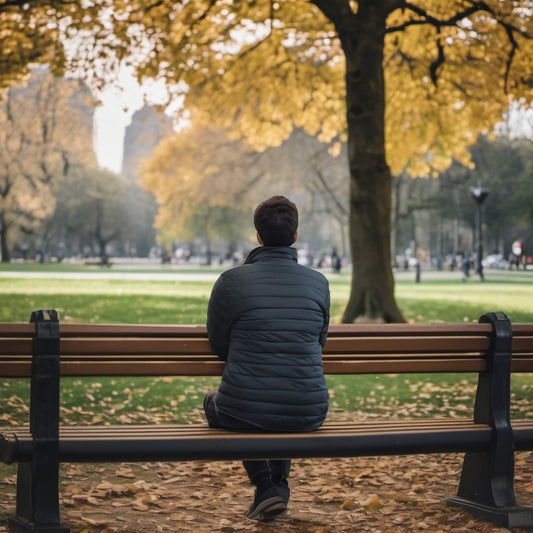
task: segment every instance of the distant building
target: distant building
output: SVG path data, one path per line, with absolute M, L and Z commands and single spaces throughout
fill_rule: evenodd
M 162 139 L 173 133 L 171 119 L 162 112 L 159 112 L 155 107 L 145 106 L 138 111 L 134 113 L 131 123 L 126 129 L 124 141 L 124 156 L 122 170 L 122 174 L 133 182 L 137 182 L 139 178 L 138 170 L 141 161 L 147 158 L 152 154 L 153 150 Z

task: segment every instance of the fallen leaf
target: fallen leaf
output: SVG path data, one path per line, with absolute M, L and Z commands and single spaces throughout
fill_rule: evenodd
M 368 513 L 372 513 L 382 507 L 381 499 L 377 496 L 376 496 L 369 501 L 371 502 L 366 503 L 364 506 L 365 511 Z
M 346 510 L 353 510 L 357 508 L 357 505 L 353 500 L 349 499 L 347 500 L 345 500 L 340 506 L 341 509 Z
M 81 516 L 80 518 L 83 522 L 92 526 L 99 527 L 108 527 L 109 525 L 109 521 L 107 520 L 97 520 L 86 517 Z

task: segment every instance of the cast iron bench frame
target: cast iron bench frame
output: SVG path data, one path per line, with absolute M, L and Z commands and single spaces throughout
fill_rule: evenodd
M 207 424 L 181 425 L 64 426 L 60 424 L 60 376 L 213 376 L 222 374 L 224 362 L 213 355 L 204 326 L 60 324 L 55 310 L 39 310 L 32 313 L 30 323 L 0 323 L 0 378 L 31 378 L 30 413 L 29 427 L 0 428 L 0 459 L 6 463 L 18 462 L 16 515 L 9 520 L 11 525 L 25 532 L 68 533 L 71 529 L 60 520 L 59 487 L 59 464 L 65 462 L 126 462 L 259 459 L 264 458 L 341 457 L 466 452 L 457 497 L 447 499 L 448 503 L 503 527 L 533 527 L 533 509 L 517 505 L 514 493 L 514 452 L 533 449 L 533 421 L 510 419 L 510 378 L 512 372 L 533 372 L 533 324 L 512 324 L 504 313 L 485 313 L 477 324 L 369 324 L 331 325 L 323 356 L 325 374 L 456 373 L 478 373 L 478 384 L 472 419 L 435 419 L 395 420 L 348 423 L 326 423 L 317 431 L 310 433 L 241 433 L 208 428 Z

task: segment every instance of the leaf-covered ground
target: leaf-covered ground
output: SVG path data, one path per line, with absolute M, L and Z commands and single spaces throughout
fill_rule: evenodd
M 60 415 L 62 424 L 115 424 L 200 423 L 205 421 L 202 405 L 205 394 L 219 384 L 218 378 L 146 377 L 110 378 L 63 378 L 61 388 L 61 402 Z M 378 417 L 390 419 L 440 417 L 472 417 L 477 381 L 476 376 L 463 374 L 443 375 L 407 375 L 389 374 L 381 375 L 327 376 L 330 395 L 330 407 L 328 416 L 331 421 L 350 420 L 361 420 Z M 14 426 L 27 423 L 29 410 L 29 380 L 23 379 L 6 380 L 0 381 L 0 426 Z M 516 374 L 512 376 L 511 399 L 511 417 L 516 418 L 531 418 L 533 414 L 533 374 Z
M 61 467 L 61 491 L 63 519 L 71 525 L 73 533 L 233 532 L 246 531 L 259 533 L 282 532 L 319 533 L 348 532 L 367 533 L 442 532 L 465 533 L 502 533 L 510 530 L 487 523 L 446 505 L 446 497 L 456 494 L 462 456 L 458 454 L 431 455 L 295 461 L 291 478 L 292 495 L 288 512 L 268 523 L 255 522 L 245 518 L 244 514 L 254 494 L 239 462 L 206 462 L 127 464 L 65 465 Z M 516 491 L 519 503 L 533 505 L 533 453 L 521 453 L 517 455 L 516 474 Z M 16 468 L 3 466 L 1 480 L 2 504 L 0 514 L 0 532 L 7 533 L 6 517 L 15 507 Z

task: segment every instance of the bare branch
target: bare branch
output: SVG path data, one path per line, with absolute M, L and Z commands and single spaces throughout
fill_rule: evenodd
M 444 48 L 439 38 L 437 38 L 436 44 L 438 53 L 436 58 L 431 64 L 429 68 L 431 80 L 436 87 L 437 81 L 438 77 L 437 72 L 438 68 L 445 62 Z
M 438 28 L 448 26 L 455 26 L 457 23 L 479 11 L 487 11 L 494 15 L 485 2 L 476 2 L 470 7 L 458 13 L 447 19 L 438 19 L 432 16 L 424 9 L 409 2 L 402 2 L 400 8 L 409 10 L 420 17 L 420 18 L 408 20 L 403 24 L 386 28 L 385 33 L 391 33 L 405 30 L 409 26 L 429 24 Z
M 341 203 L 336 196 L 333 190 L 329 186 L 325 177 L 321 171 L 317 168 L 315 168 L 315 173 L 318 178 L 320 183 L 336 206 L 340 213 L 344 216 L 348 216 L 349 214 L 347 210 Z
M 505 91 L 507 94 L 508 87 L 509 77 L 513 59 L 516 51 L 518 47 L 518 44 L 516 40 L 513 32 L 510 27 L 504 26 L 506 32 L 511 45 L 511 49 L 508 56 L 506 63 L 506 68 L 504 78 L 504 83 Z

